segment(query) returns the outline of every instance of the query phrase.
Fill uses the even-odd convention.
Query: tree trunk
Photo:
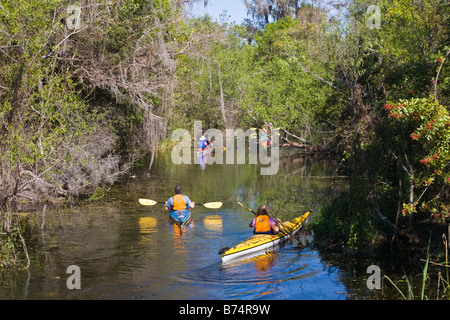
[[[225,107],[224,96],[222,82],[221,77],[220,68],[219,66],[218,73],[219,78],[220,92],[220,99],[222,115],[225,126],[226,126],[227,122],[226,120]]]

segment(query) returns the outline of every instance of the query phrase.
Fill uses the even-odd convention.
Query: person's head
[[[182,187],[179,185],[178,185],[174,188],[175,194],[182,194]]]
[[[269,211],[268,207],[266,205],[263,205],[259,206],[257,211],[257,215],[268,215]]]

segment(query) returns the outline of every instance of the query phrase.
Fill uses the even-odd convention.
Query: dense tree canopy
[[[382,0],[377,3],[378,15],[373,16],[369,0],[325,1],[244,1],[250,14],[244,25],[214,21],[209,17],[188,17],[184,9],[195,1],[158,0],[82,1],[75,5],[66,0],[1,0],[0,5],[0,170],[0,205],[6,209],[19,199],[38,201],[49,198],[74,198],[92,195],[117,180],[136,159],[147,153],[154,154],[158,144],[177,128],[192,129],[193,121],[202,120],[204,128],[262,127],[270,122],[282,129],[285,142],[299,141],[311,150],[333,154],[341,160],[343,171],[351,177],[350,190],[340,200],[340,211],[323,215],[322,227],[343,220],[346,227],[332,234],[334,238],[351,245],[369,241],[380,230],[389,230],[409,237],[414,234],[414,217],[430,213],[447,215],[450,178],[449,157],[450,31],[449,2],[444,0]],[[367,24],[368,19],[379,19],[379,29]],[[322,228],[323,234],[330,236],[330,228]],[[374,221],[383,222],[379,228]]]

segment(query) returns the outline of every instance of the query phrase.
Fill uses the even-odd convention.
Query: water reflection
[[[198,162],[200,165],[201,170],[205,170],[207,166],[208,162],[208,160],[211,154],[202,155],[204,154],[196,156],[198,157]]]
[[[222,216],[218,215],[212,215],[205,217],[204,222],[205,229],[206,229],[209,231],[216,233],[222,233],[223,227],[223,220]]]
[[[256,299],[260,298],[273,300],[284,299],[288,300],[303,299],[330,299],[337,300],[346,298],[344,285],[339,280],[339,269],[331,267],[324,267],[317,252],[308,250],[299,250],[286,247],[255,257],[238,261],[228,264],[216,264],[184,273],[176,289],[180,291],[189,290],[195,290],[209,294],[200,296],[201,299]]]
[[[261,275],[264,274],[273,267],[277,264],[279,257],[279,252],[277,251],[273,251],[271,252],[266,252],[264,255],[252,258],[250,258],[250,262],[253,263],[257,275]]]
[[[189,223],[185,226],[182,229],[179,224],[175,223],[171,223],[171,224],[173,228],[173,234],[174,254],[183,254],[187,253],[186,244],[186,234],[193,231],[193,230],[195,226],[195,222],[191,219]]]
[[[222,264],[218,249],[239,243],[252,234],[247,225],[254,215],[236,205],[236,200],[250,204],[270,203],[282,221],[293,218],[306,209],[315,209],[339,190],[341,183],[334,175],[333,166],[325,162],[316,162],[305,159],[298,161],[282,160],[278,175],[261,177],[258,165],[211,165],[204,171],[197,165],[172,165],[169,154],[160,154],[149,174],[145,165],[133,173],[136,177],[128,182],[114,186],[109,194],[100,201],[73,208],[48,209],[27,217],[26,225],[31,225],[26,234],[32,260],[29,280],[26,272],[0,272],[0,299],[109,299],[113,298],[136,299],[283,299],[343,299],[346,289],[339,280],[339,269],[324,265],[317,252],[307,249],[301,250],[291,244],[260,256],[226,265]],[[220,210],[211,210],[198,205],[193,209],[191,223],[181,230],[176,224],[172,224],[161,206],[141,206],[136,200],[143,197],[162,201],[168,198],[178,183],[192,200],[198,203],[221,201],[225,204]],[[74,292],[66,288],[67,267],[74,264],[80,266],[82,277],[82,290]]]
[[[138,222],[139,224],[140,233],[143,237],[144,238],[149,238],[148,235],[150,235],[156,232],[158,223],[157,219],[152,217],[141,217]]]

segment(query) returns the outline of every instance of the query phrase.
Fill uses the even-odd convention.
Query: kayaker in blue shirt
[[[193,209],[195,207],[195,203],[190,200],[188,196],[182,194],[182,187],[178,185],[174,188],[175,194],[173,197],[169,198],[167,202],[165,204],[165,211],[173,211],[177,214],[179,218],[182,218],[187,210]]]
[[[207,146],[211,144],[204,136],[201,136],[200,140],[198,144],[199,150],[200,148],[203,152],[207,147]]]

